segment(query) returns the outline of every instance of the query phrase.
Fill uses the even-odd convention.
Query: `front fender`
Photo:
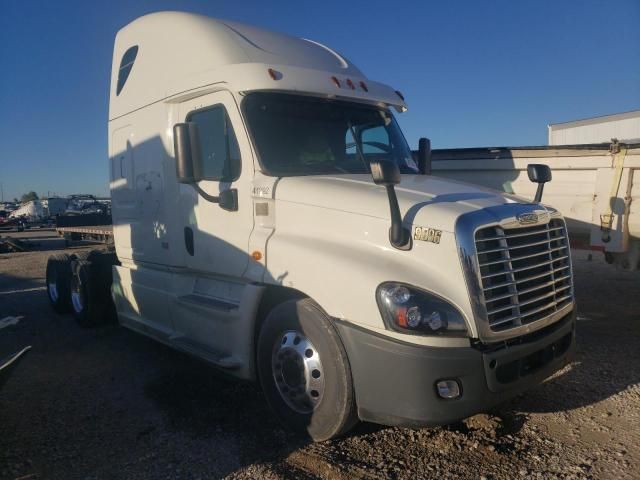
[[[284,201],[279,201],[276,210],[276,229],[267,246],[266,264],[267,268],[266,282],[297,289],[316,300],[331,316],[414,343],[436,344],[451,339],[429,338],[402,334],[386,330],[374,297],[378,285],[386,281],[402,281],[432,292],[446,299],[463,313],[472,337],[476,333],[465,283],[453,232],[443,232],[439,244],[415,240],[411,249],[404,251],[393,248],[389,241],[390,222],[378,218],[337,210]]]

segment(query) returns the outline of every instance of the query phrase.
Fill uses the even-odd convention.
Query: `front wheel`
[[[327,316],[317,304],[309,298],[285,301],[270,312],[262,326],[259,337],[257,353],[257,366],[261,384],[269,405],[283,423],[298,432],[305,433],[315,441],[322,441],[345,434],[357,421],[355,400],[350,369],[345,350],[337,333]]]

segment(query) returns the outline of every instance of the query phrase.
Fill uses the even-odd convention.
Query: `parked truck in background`
[[[61,312],[71,309],[82,325],[100,324],[113,304],[120,324],[202,359],[238,378],[259,381],[270,406],[281,421],[319,441],[345,433],[358,419],[390,425],[433,425],[450,423],[486,409],[542,381],[569,361],[574,346],[575,310],[571,261],[565,221],[559,212],[548,205],[468,184],[430,175],[426,142],[414,158],[393,115],[407,109],[403,96],[393,88],[371,80],[341,54],[321,44],[241,24],[173,11],[144,16],[118,31],[114,47],[108,128],[114,251],[51,258],[47,267],[47,290],[52,307]],[[532,165],[528,172],[540,185],[549,180],[548,168]]]

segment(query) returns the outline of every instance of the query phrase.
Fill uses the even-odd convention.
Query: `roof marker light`
[[[362,89],[366,92],[368,92],[368,88],[366,84],[362,81],[360,81],[359,84]]]
[[[347,79],[346,82],[349,87],[353,90],[355,89],[355,86],[351,79]]]
[[[403,95],[400,91],[396,90],[395,92],[401,100],[405,101],[405,97]]]
[[[272,79],[277,81],[278,80],[282,78],[282,74],[272,68],[269,68],[268,71],[269,75]]]
[[[335,85],[339,88],[341,88],[341,86],[340,82],[337,77],[333,76],[332,75],[331,79]]]

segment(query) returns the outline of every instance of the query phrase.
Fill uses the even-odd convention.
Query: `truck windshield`
[[[243,102],[243,108],[264,172],[270,175],[281,176],[370,173],[369,163],[374,160],[395,161],[402,173],[418,174],[418,169],[405,139],[392,114],[386,110],[361,104],[288,94],[255,92],[248,95]]]

